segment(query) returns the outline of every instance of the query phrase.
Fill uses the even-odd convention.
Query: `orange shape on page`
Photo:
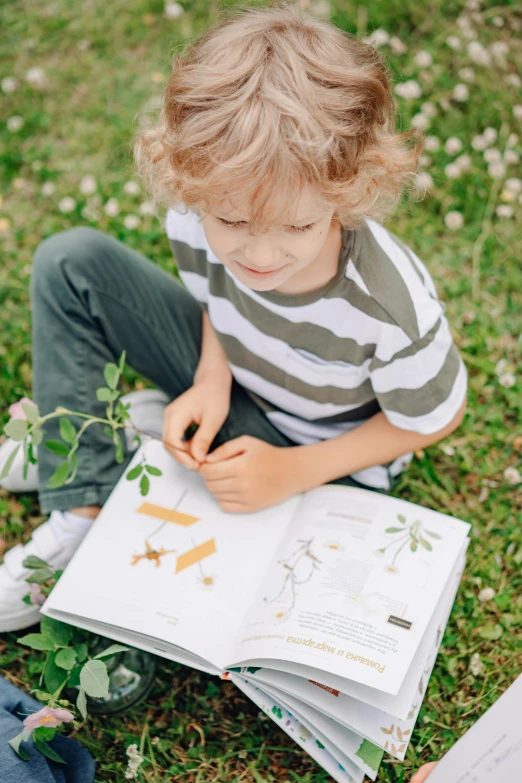
[[[216,552],[216,548],[215,539],[211,539],[178,556],[176,565],[175,574],[198,562]]]
[[[138,513],[141,513],[150,516],[185,527],[187,527],[200,520],[198,517],[193,516],[174,510],[168,509],[164,507],[147,502],[144,502],[138,509]]]

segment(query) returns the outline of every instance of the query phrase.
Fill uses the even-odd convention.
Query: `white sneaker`
[[[31,539],[25,546],[19,543],[6,552],[3,563],[0,567],[0,632],[15,631],[26,628],[41,620],[40,605],[26,604],[22,599],[31,589],[25,579],[31,571],[23,567],[22,562],[30,555],[35,555],[48,563],[54,570],[64,569],[72,557],[94,521],[77,515],[56,510],[52,512],[48,520],[35,529]]]
[[[145,389],[129,393],[120,398],[124,404],[130,404],[129,412],[133,422],[140,430],[161,437],[162,431],[164,410],[169,401],[168,396],[158,389]],[[34,492],[38,490],[38,465],[29,464],[27,478],[23,479],[23,452],[20,448],[7,477],[0,481],[0,486],[8,491],[13,493]],[[7,439],[0,447],[0,475],[6,461],[17,444],[11,439]],[[138,444],[135,440],[136,431],[132,429],[125,429],[127,446],[130,451],[136,450]]]

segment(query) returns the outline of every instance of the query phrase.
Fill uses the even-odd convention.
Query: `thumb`
[[[207,463],[223,460],[230,458],[245,451],[245,445],[243,436],[226,442],[214,450],[207,458]]]
[[[194,458],[201,462],[205,460],[210,446],[216,434],[215,427],[210,423],[203,422],[199,426],[196,432],[190,441],[189,447]]]

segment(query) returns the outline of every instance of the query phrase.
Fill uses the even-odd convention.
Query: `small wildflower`
[[[470,670],[473,676],[477,677],[481,675],[483,671],[483,665],[479,653],[475,652],[471,657],[470,662]]]
[[[23,412],[22,403],[27,404],[34,405],[34,403],[31,399],[24,396],[24,397],[19,400],[11,405],[8,409],[9,414],[11,419],[19,419],[24,420],[27,418],[24,411]]]
[[[179,3],[175,2],[166,2],[164,9],[164,17],[167,19],[176,19],[180,17],[184,13],[184,9]]]
[[[459,178],[461,173],[461,169],[459,165],[455,163],[451,163],[446,166],[444,170],[445,174],[448,178],[455,179]]]
[[[510,148],[514,147],[517,143],[518,139],[518,135],[514,133],[510,133],[506,142],[506,148]]]
[[[448,444],[443,444],[439,447],[443,453],[448,456],[454,456],[455,452],[455,448],[451,446]]]
[[[522,477],[518,469],[514,467],[510,466],[504,470],[503,476],[507,483],[511,485],[519,485],[522,481]]]
[[[482,135],[478,135],[472,138],[471,145],[476,151],[481,151],[485,150],[488,146],[488,142],[486,138]]]
[[[131,180],[127,182],[123,185],[123,192],[129,195],[136,195],[140,193],[140,185],[136,182]]]
[[[511,149],[507,149],[504,153],[504,160],[507,164],[514,165],[520,162],[520,156],[516,151]]]
[[[432,55],[427,51],[422,50],[417,53],[414,58],[415,63],[420,67],[424,68],[432,66],[433,60]]]
[[[510,73],[505,75],[504,79],[506,83],[513,87],[518,88],[522,86],[522,80],[518,74],[514,73]]]
[[[389,33],[385,29],[380,28],[373,31],[370,35],[363,38],[363,42],[377,48],[388,43],[390,39]]]
[[[446,227],[452,230],[457,230],[463,227],[464,222],[463,217],[461,213],[457,211],[450,211],[445,215],[444,222]]]
[[[516,385],[516,378],[514,374],[509,372],[503,374],[499,377],[499,381],[500,385],[506,388],[511,388]],[[497,208],[497,214],[500,209],[505,209],[510,210],[510,214],[501,214],[500,217],[511,217],[513,213],[512,208],[508,205],[502,205]]]
[[[474,70],[470,67],[465,67],[459,70],[459,77],[462,81],[471,83],[475,82],[475,74]]]
[[[1,84],[2,91],[7,94],[8,93],[13,93],[17,89],[18,85],[18,81],[13,77],[8,76],[2,79]]]
[[[439,104],[444,111],[450,111],[452,108],[450,101],[445,97],[444,96],[439,99]]]
[[[513,106],[513,114],[516,119],[522,119],[522,105],[518,104],[518,105]]]
[[[31,582],[30,586],[30,590],[29,594],[31,603],[37,605],[42,605],[46,602],[46,597],[41,589],[40,585]]]
[[[84,175],[81,180],[79,188],[82,194],[89,195],[96,192],[97,186],[96,178],[92,175]]]
[[[82,51],[86,51],[90,48],[91,44],[90,40],[84,39],[83,39],[78,42],[77,46],[78,50]]]
[[[432,162],[432,161],[431,157],[425,154],[422,154],[419,158],[419,165],[422,167],[426,168],[430,166]]]
[[[508,361],[504,358],[501,358],[497,363],[495,367],[495,374],[497,375],[501,375],[504,371],[508,365]]]
[[[71,197],[65,197],[59,201],[58,207],[61,212],[65,214],[71,213],[75,209],[76,205],[76,201]]]
[[[44,70],[38,67],[34,67],[29,69],[28,69],[25,75],[26,81],[33,87],[39,89],[43,88],[47,86],[47,78]]]
[[[415,186],[417,190],[421,192],[423,191],[430,190],[433,186],[433,180],[430,174],[426,172],[420,172],[415,175]]]
[[[491,56],[488,50],[479,42],[473,39],[467,46],[467,52],[473,62],[479,65],[489,66],[491,63]]]
[[[490,144],[494,143],[497,139],[498,133],[496,129],[492,127],[486,127],[483,132],[483,136],[487,141]]]
[[[8,130],[12,132],[16,132],[23,127],[24,121],[22,117],[18,115],[13,115],[7,119],[6,125]]]
[[[484,153],[484,160],[489,163],[494,163],[492,162],[500,161],[502,158],[501,152],[496,148],[487,148]]]
[[[0,218],[0,233],[3,233],[9,230],[11,224],[8,218]]]
[[[392,36],[389,41],[390,49],[394,55],[400,55],[406,53],[407,49],[406,45],[401,41],[401,39],[396,36]]]
[[[104,209],[106,214],[111,217],[114,217],[118,215],[120,210],[118,201],[114,198],[110,198],[106,203]]]
[[[144,216],[148,216],[155,215],[156,211],[154,202],[147,200],[140,205],[139,209],[139,213]]]
[[[426,151],[433,152],[440,150],[440,141],[438,137],[431,135],[425,138],[424,143],[424,148]]]
[[[453,93],[452,93],[454,100],[461,102],[466,102],[469,98],[469,88],[464,83],[460,83],[454,86]]]
[[[430,118],[435,116],[437,113],[437,108],[433,103],[429,102],[424,102],[421,106],[421,110],[424,115]]]
[[[450,137],[445,141],[444,149],[446,153],[451,155],[456,154],[461,151],[463,145],[462,144],[461,140],[456,137]]]
[[[501,65],[505,63],[505,58],[509,53],[510,47],[506,42],[502,41],[495,41],[490,45],[489,50],[495,60]]]
[[[416,128],[420,130],[425,130],[429,127],[430,123],[430,119],[426,115],[421,112],[416,114],[412,118],[411,123],[412,127]]]
[[[499,28],[503,27],[505,22],[504,23],[504,19],[500,16],[496,15],[497,16],[492,17],[491,22],[492,20],[493,25]]]
[[[471,158],[467,153],[461,155],[455,159],[454,163],[460,167],[461,171],[466,170],[470,168],[472,163]]]
[[[128,214],[130,215],[126,215],[123,221],[125,228],[132,230],[137,229],[141,224],[141,219],[138,215],[132,214]]]
[[[446,40],[446,44],[452,49],[456,51],[460,49],[462,45],[461,42],[460,38],[454,35],[450,35]]]
[[[139,752],[136,744],[131,744],[133,745],[129,745],[126,752],[129,760],[128,762],[128,766],[125,773],[125,779],[135,779],[137,776],[137,771],[144,759]]]
[[[504,183],[506,188],[516,194],[522,191],[522,180],[518,178],[508,178]]]
[[[68,710],[62,708],[54,709],[47,706],[30,715],[23,720],[23,724],[26,732],[31,732],[38,728],[43,726],[48,728],[52,728],[62,724],[74,720],[74,715]]]
[[[401,97],[408,99],[414,99],[419,98],[422,94],[422,90],[419,84],[414,80],[409,80],[405,82],[400,83],[395,86],[395,93]]]
[[[45,182],[42,186],[41,191],[42,195],[47,196],[53,195],[55,191],[55,187],[54,183],[50,182]]]
[[[478,597],[479,601],[483,603],[487,602],[491,600],[495,597],[495,592],[493,588],[489,587],[484,587],[479,593]]]
[[[506,168],[504,162],[500,161],[495,161],[490,163],[488,167],[488,174],[494,179],[501,179],[505,176]]]

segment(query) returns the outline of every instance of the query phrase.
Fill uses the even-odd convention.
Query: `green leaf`
[[[32,434],[32,445],[37,448],[41,443],[43,439],[44,433],[45,431],[39,427],[35,427],[32,431],[31,436]]]
[[[39,418],[39,410],[37,406],[30,403],[21,402],[22,409],[27,420],[32,424],[36,423]]]
[[[78,663],[83,663],[87,659],[88,655],[88,649],[85,643],[74,644],[74,646]]]
[[[364,739],[355,755],[362,759],[363,762],[372,770],[376,772],[378,771],[384,751],[372,743],[365,739]]]
[[[45,441],[44,446],[51,452],[63,457],[67,457],[71,448],[66,443],[56,440],[50,439]]]
[[[34,690],[30,692],[34,695],[34,697],[40,701],[46,702],[53,698],[52,694],[50,694],[46,692],[39,689]]]
[[[142,496],[143,496],[147,495],[150,486],[150,482],[147,476],[145,474],[141,476],[140,485],[140,491]]]
[[[118,368],[120,374],[122,374],[123,373],[126,359],[126,352],[124,349],[120,357]]]
[[[81,686],[85,691],[88,696],[95,697],[103,697],[107,695],[109,687],[109,678],[106,665],[101,660],[89,660],[82,668],[80,675],[80,680]]]
[[[111,438],[112,438],[113,434],[113,430],[112,427],[108,426],[104,426],[103,430],[104,434]]]
[[[47,568],[40,568],[36,570],[24,580],[28,583],[43,584],[49,580],[54,577],[54,572]]]
[[[43,615],[41,622],[41,632],[53,640],[59,646],[65,647],[69,645],[71,638],[72,626],[71,626],[60,621]]]
[[[57,732],[57,727],[50,727],[40,726],[34,730],[33,736],[42,741],[49,741],[53,739]]]
[[[419,541],[422,546],[428,551],[432,551],[433,548],[431,544],[425,539],[421,536],[419,534]]]
[[[431,538],[441,540],[442,538],[440,535],[431,531],[425,530],[426,534],[430,536]]]
[[[30,733],[24,730],[14,738],[8,741],[8,743],[19,756],[25,761],[29,761],[31,759],[28,755],[21,747],[21,742],[28,740],[30,737]]]
[[[410,542],[410,550],[413,552],[417,551],[418,547],[417,539],[413,538],[412,538]]]
[[[49,568],[49,564],[42,559],[34,555],[29,555],[23,560],[22,565],[26,568],[30,569]]]
[[[71,647],[65,647],[58,651],[55,657],[55,662],[57,666],[64,669],[68,671],[72,670],[76,662],[76,654],[75,650]]]
[[[480,637],[487,640],[494,641],[498,640],[502,636],[503,630],[499,623],[494,625],[487,625],[480,629],[479,634]]]
[[[102,659],[116,654],[120,652],[128,651],[130,648],[126,646],[119,644],[115,644],[105,649],[105,650],[94,656],[93,660]]]
[[[80,676],[81,666],[77,664],[70,673],[68,678],[67,685],[68,688],[80,688]]]
[[[49,638],[49,637],[39,633],[32,633],[17,639],[17,642],[36,650],[47,651],[54,651],[56,646],[53,640]]]
[[[66,418],[60,418],[60,434],[63,440],[67,443],[72,444],[75,438],[76,434],[76,430],[70,420]]]
[[[271,712],[279,719],[281,720],[282,718],[282,712],[280,708],[274,705],[272,708]]]
[[[67,674],[64,670],[57,667],[54,661],[54,653],[50,653],[47,657],[45,664],[44,663],[43,676],[45,685],[49,692],[54,694],[63,684],[67,678]]]
[[[13,450],[10,454],[3,467],[2,471],[0,475],[0,479],[5,478],[8,474],[11,468],[15,458],[20,448],[20,444],[18,444]]]
[[[38,751],[48,758],[54,761],[59,763],[66,764],[65,760],[55,751],[46,743],[34,737],[34,743]]]
[[[150,465],[145,465],[145,470],[150,474],[156,476],[160,476],[162,475],[162,471],[158,468]]]
[[[114,441],[115,449],[115,458],[117,463],[120,464],[124,461],[124,457],[123,446],[120,437],[116,432],[116,437]]]
[[[390,527],[385,530],[386,533],[391,533],[404,532],[404,528]]]
[[[98,400],[104,402],[110,402],[113,398],[113,392],[107,387],[99,387],[96,391],[96,395]]]
[[[23,596],[22,601],[26,604],[30,606],[33,606],[33,602],[31,601],[30,594],[26,594],[28,595]]]
[[[404,515],[400,514],[397,517],[400,522],[404,524],[405,524],[407,520],[406,519]]]
[[[120,373],[118,367],[113,363],[106,363],[104,370],[104,377],[108,387],[113,390],[116,388],[119,378]]]
[[[76,706],[85,721],[87,717],[87,708],[86,693],[84,689],[80,687],[78,694],[77,700],[76,702]]]
[[[15,441],[22,441],[27,436],[28,428],[28,422],[24,419],[11,419],[6,425],[4,429],[5,434],[9,437]]]
[[[143,467],[140,463],[133,468],[126,474],[126,479],[129,480],[135,480],[142,473]]]
[[[62,486],[65,482],[68,476],[69,472],[69,463],[66,461],[60,464],[56,469],[49,480],[47,484],[47,488],[56,488]]]

